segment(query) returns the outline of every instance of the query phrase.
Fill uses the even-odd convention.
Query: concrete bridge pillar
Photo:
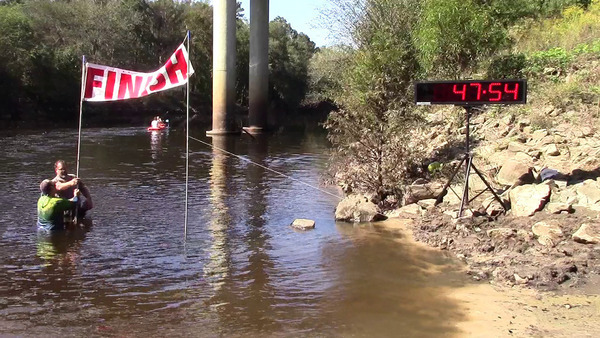
[[[220,135],[236,133],[240,132],[235,120],[236,80],[236,12],[237,5],[236,0],[215,0],[213,3],[213,115],[212,130],[207,132],[208,135]]]
[[[268,57],[269,43],[269,0],[250,0],[250,49],[249,72],[249,127],[244,129],[253,134],[259,134],[263,132],[267,126],[268,100],[269,83],[268,79],[269,75],[269,61]]]

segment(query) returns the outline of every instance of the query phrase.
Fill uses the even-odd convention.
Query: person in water
[[[62,160],[56,161],[54,166],[56,175],[52,180],[55,184],[56,192],[56,196],[66,199],[71,199],[75,196],[74,192],[77,188],[82,193],[83,197],[78,203],[79,206],[78,215],[83,217],[87,211],[93,208],[92,198],[89,190],[79,178],[74,175],[68,174],[68,169],[66,163]]]
[[[79,189],[75,188],[73,191],[74,197],[70,199],[55,197],[57,190],[54,181],[46,179],[41,182],[40,187],[41,195],[38,200],[37,207],[38,219],[37,223],[38,227],[51,231],[64,230],[65,228],[64,215],[65,211],[73,210],[78,200]]]

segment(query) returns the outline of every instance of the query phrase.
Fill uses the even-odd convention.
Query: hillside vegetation
[[[487,119],[500,120],[508,116],[528,119],[532,130],[547,129],[566,123],[596,127],[600,114],[600,1],[538,0],[533,1],[481,0],[424,0],[362,0],[351,11],[350,0],[331,0],[345,16],[337,18],[338,26],[350,41],[350,45],[320,50],[313,58],[310,69],[312,91],[311,98],[334,100],[340,109],[330,115],[326,126],[333,144],[332,179],[350,191],[375,193],[380,201],[391,195],[400,201],[407,184],[418,178],[433,176],[426,168],[433,162],[449,163],[463,152],[464,138],[459,131],[464,125],[464,110],[458,107],[442,106],[418,108],[413,104],[413,84],[415,80],[526,78],[529,86],[528,103],[523,105],[485,107],[480,113]],[[447,140],[434,142],[441,124],[448,133]],[[475,134],[474,144],[484,136]]]

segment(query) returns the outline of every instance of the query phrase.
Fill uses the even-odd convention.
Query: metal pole
[[[79,115],[78,138],[77,148],[76,167],[76,177],[79,177],[80,159],[81,138],[82,130],[82,118],[83,102],[85,93],[85,89],[87,69],[86,65],[85,56],[82,56],[82,74],[81,87],[80,100]]]
[[[187,69],[187,75],[186,98],[186,172],[185,195],[185,205],[184,228],[184,244],[187,237],[188,210],[188,195],[189,173],[189,107],[190,85],[189,74],[191,53],[190,48],[190,32],[188,29],[187,34],[187,48],[188,52]]]

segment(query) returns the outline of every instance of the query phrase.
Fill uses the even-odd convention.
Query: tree
[[[22,95],[24,86],[22,80],[24,76],[24,71],[27,67],[27,58],[28,52],[32,47],[33,42],[32,39],[33,33],[29,19],[24,15],[18,6],[0,6],[0,42],[0,72],[0,101],[3,103],[0,106],[0,118],[7,112],[11,121],[20,119],[20,112],[19,101],[23,99]]]
[[[315,45],[306,34],[297,32],[291,26],[283,17],[278,17],[270,22],[269,32],[270,36],[269,47],[270,80],[271,92],[271,99],[280,105],[291,110],[297,107],[305,96],[308,88],[308,65],[311,58],[316,50]]]
[[[393,1],[389,0],[368,0],[363,2],[360,11],[362,15],[359,21],[348,23],[354,27],[354,40],[357,46],[345,71],[341,71],[342,81],[341,88],[335,98],[336,103],[341,107],[341,111],[331,113],[325,127],[329,130],[329,138],[334,147],[332,168],[336,174],[337,181],[350,186],[355,190],[366,192],[376,192],[381,199],[390,194],[401,194],[400,186],[410,178],[414,161],[418,162],[421,154],[418,147],[411,146],[411,130],[418,126],[419,116],[411,106],[412,99],[411,84],[420,72],[414,40],[414,26],[419,14],[419,1],[415,0]]]
[[[308,70],[309,82],[309,91],[307,101],[314,102],[330,100],[342,89],[340,73],[340,69],[346,69],[349,65],[353,50],[348,46],[335,46],[333,47],[327,47],[319,48],[310,61]]]
[[[472,73],[483,59],[490,56],[507,45],[508,41],[507,33],[499,21],[492,16],[489,8],[477,4],[472,0],[426,0],[423,4],[423,10],[420,16],[418,31],[416,35],[419,52],[419,58],[422,65],[429,74],[435,74],[439,77],[460,78],[465,74]]]

